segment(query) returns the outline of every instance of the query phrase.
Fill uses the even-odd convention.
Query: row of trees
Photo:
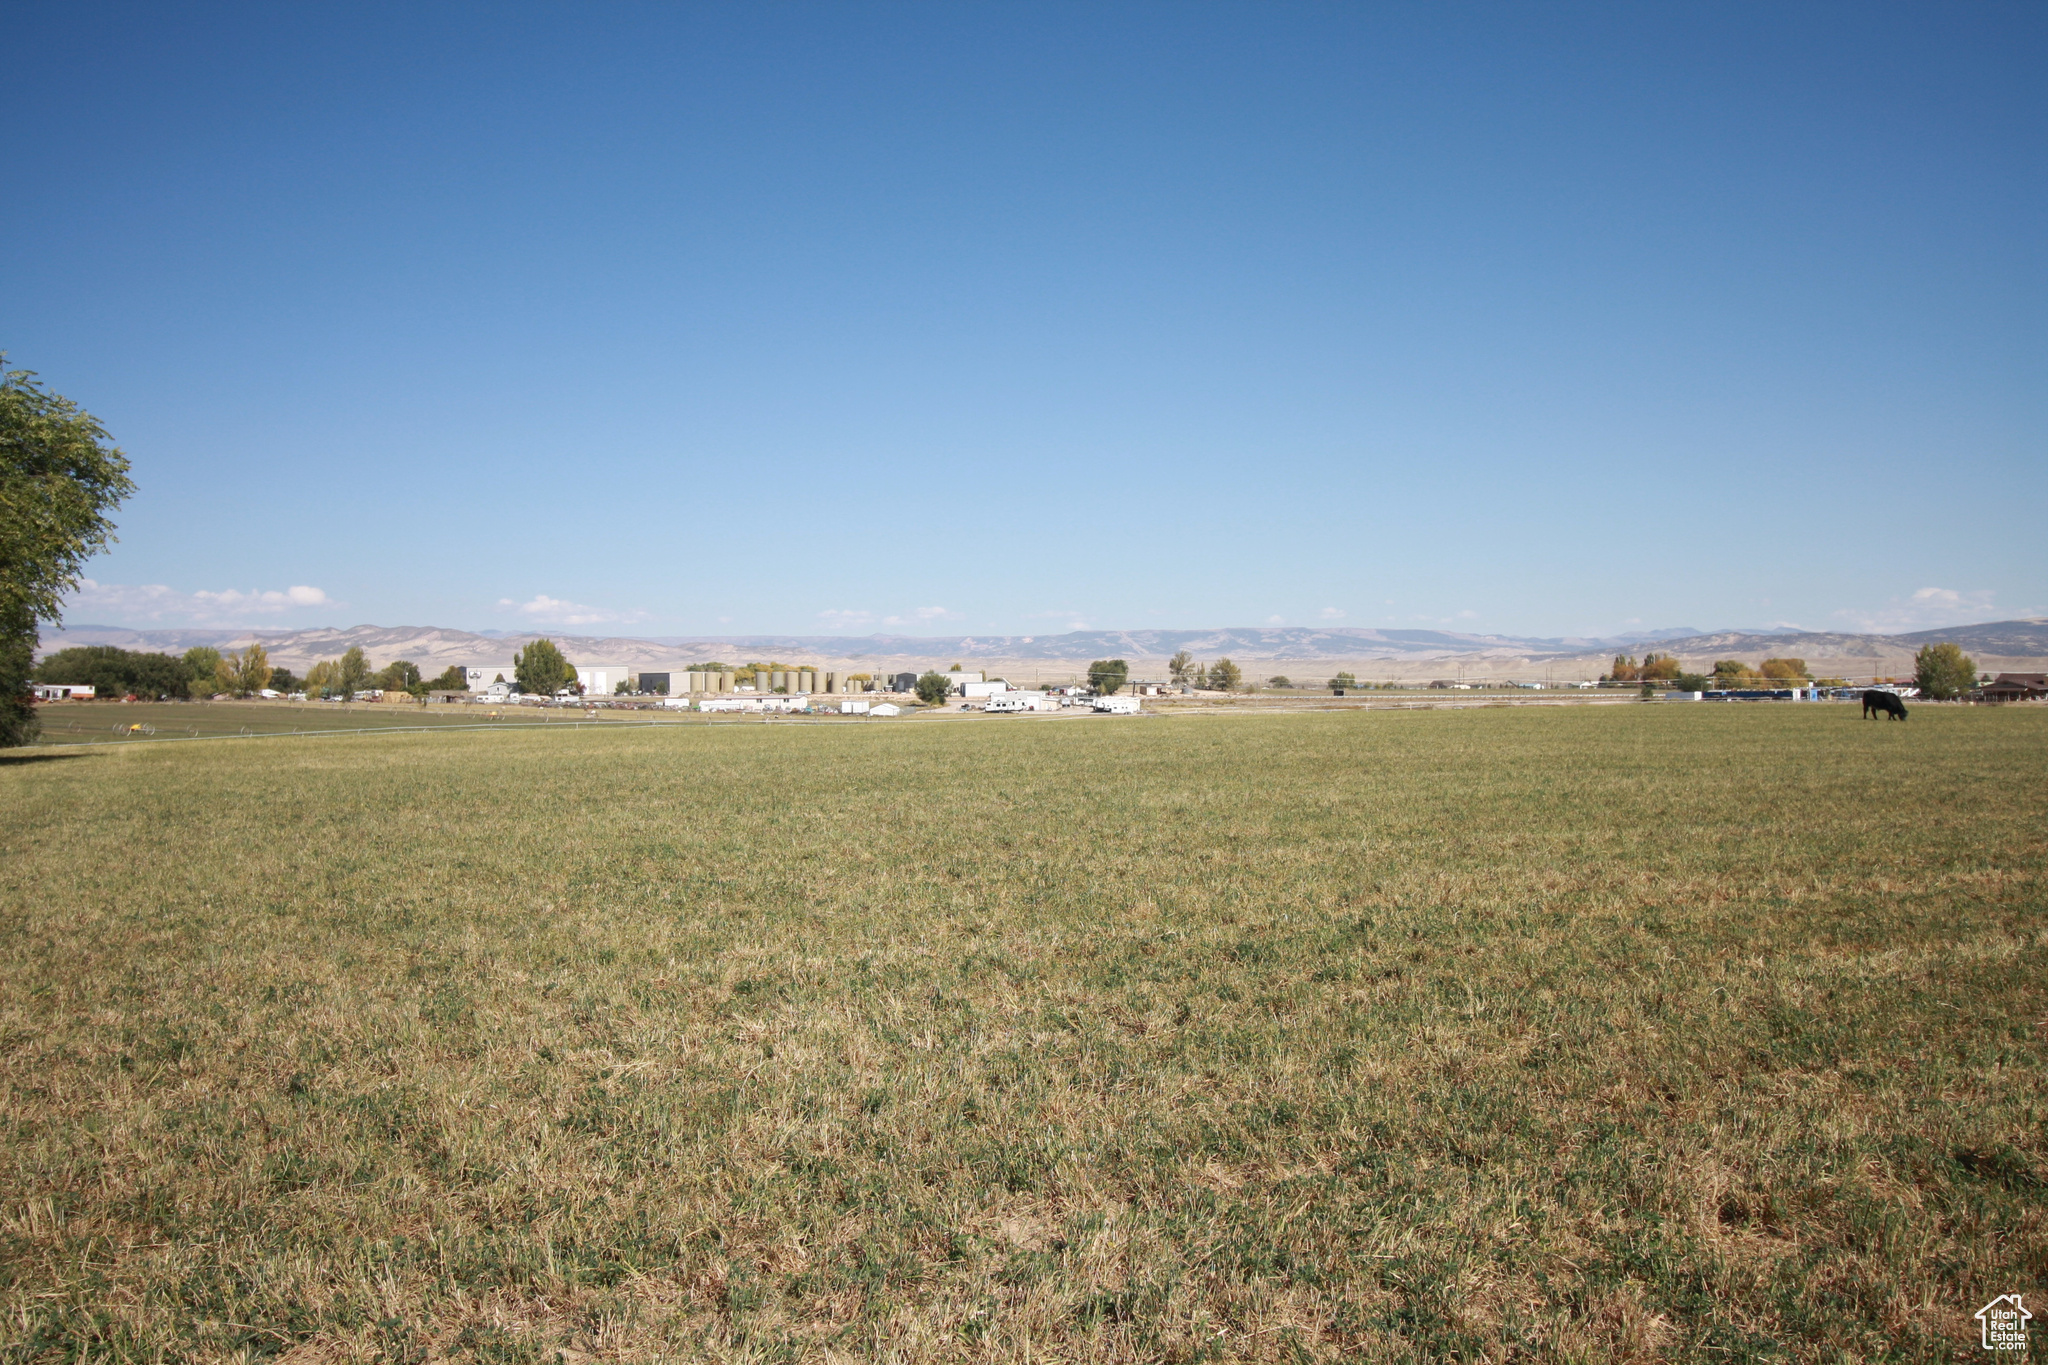
[[[410,660],[395,660],[380,669],[373,668],[366,653],[359,647],[351,647],[338,658],[314,663],[298,686],[288,689],[272,683],[281,690],[304,691],[308,696],[323,697],[337,696],[347,699],[367,691],[404,692],[423,699],[430,690],[460,690],[466,688],[467,680],[462,668],[451,665],[435,679],[425,679],[419,666]]]
[[[302,691],[315,696],[350,696],[373,689],[408,691],[420,696],[433,687],[461,688],[465,683],[460,669],[452,667],[432,682],[423,681],[417,665],[400,659],[377,671],[360,648],[353,648],[338,659],[316,663],[301,680],[290,669],[272,665],[262,644],[252,644],[240,652],[225,654],[210,646],[195,646],[182,656],[126,650],[115,646],[76,646],[54,652],[33,669],[34,682],[92,685],[99,696],[159,700],[211,695],[251,696],[267,689],[286,693]]]
[[[182,656],[126,650],[115,646],[76,646],[54,652],[37,665],[32,675],[35,682],[92,686],[100,696],[164,699],[223,693],[245,696],[272,686],[289,686],[294,682],[288,670],[272,668],[262,645],[253,644],[239,653],[224,655],[212,647],[196,647]]]
[[[1843,685],[1840,679],[1814,679],[1803,659],[1793,657],[1771,658],[1754,668],[1742,660],[1717,660],[1710,674],[1690,673],[1674,655],[1650,652],[1638,663],[1631,655],[1617,654],[1609,672],[1601,676],[1601,683],[1666,684],[1675,689],[1685,691],[1781,687],[1805,685]]]
[[[1710,674],[1688,673],[1673,655],[1650,653],[1639,663],[1630,655],[1616,655],[1612,668],[1601,682],[1664,684],[1681,691],[1726,690],[1812,685],[1846,687],[1845,679],[1834,677],[1815,678],[1801,657],[1770,658],[1753,668],[1744,661],[1731,659],[1716,661]],[[1916,653],[1913,683],[1923,696],[1937,700],[1951,700],[1966,695],[1980,680],[1974,661],[1952,642],[1925,645]]]
[[[1188,685],[1201,690],[1230,691],[1238,690],[1243,684],[1243,670],[1226,656],[1209,665],[1198,663],[1189,652],[1184,649],[1177,652],[1168,662],[1169,677],[1173,682]]]

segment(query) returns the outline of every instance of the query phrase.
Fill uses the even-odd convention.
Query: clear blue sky
[[[1330,622],[1550,634],[1680,625],[1908,628],[2048,610],[2048,5],[2014,4],[152,5],[8,5],[0,348],[105,419],[141,485],[72,622],[547,626],[589,632],[1005,632]]]

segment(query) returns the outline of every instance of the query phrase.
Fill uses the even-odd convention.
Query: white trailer
[[[1137,697],[1115,695],[1096,697],[1092,703],[1092,709],[1099,713],[1118,715],[1138,714],[1141,709],[1141,703]]]
[[[1057,710],[1058,700],[1043,692],[1020,690],[1011,691],[990,697],[983,708],[993,713],[1013,713]]]
[[[864,700],[847,699],[839,702],[837,710],[842,714],[855,715],[864,715],[870,712],[870,703]]]
[[[959,694],[970,700],[998,697],[1009,691],[1009,686],[1006,681],[998,680],[985,682],[977,680],[959,684]]]

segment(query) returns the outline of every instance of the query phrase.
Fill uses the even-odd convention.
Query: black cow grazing
[[[1899,696],[1894,692],[1872,689],[1861,693],[1864,718],[1875,718],[1874,713],[1882,712],[1894,719],[1903,721],[1907,719],[1907,709]]]

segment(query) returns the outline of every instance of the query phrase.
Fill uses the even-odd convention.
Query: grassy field
[[[1013,724],[533,730],[73,750],[0,759],[0,1360],[1222,1360],[1944,1360],[1975,1353],[1974,1310],[1998,1293],[2048,1291],[2043,1029],[2048,1025],[2048,712],[1918,707],[1908,725],[1862,723],[1848,707],[1639,706]]]
[[[262,737],[378,730],[578,723],[586,718],[582,709],[513,706],[261,701],[130,703],[96,701],[42,706],[38,748],[56,745],[128,745],[175,740]],[[602,710],[598,716],[610,723],[664,719],[663,713]]]

